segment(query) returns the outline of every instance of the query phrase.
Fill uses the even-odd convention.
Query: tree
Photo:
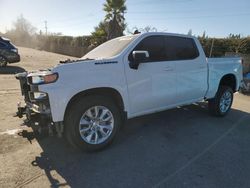
[[[142,33],[151,32],[157,32],[157,28],[150,26],[146,26],[143,28],[133,27],[132,30],[132,32],[129,28],[127,31],[128,33],[133,34],[134,34],[134,31],[137,30]]]
[[[143,32],[157,32],[157,29],[155,27],[147,26],[143,28],[142,31]]]
[[[209,37],[206,35],[206,31],[204,31],[201,38],[202,38],[204,39]]]
[[[244,39],[238,38],[240,39],[233,39],[232,43],[232,47],[234,52],[237,53],[244,51],[248,44],[248,38],[242,38]]]
[[[240,39],[241,37],[241,35],[239,34],[234,34],[230,33],[228,38],[231,39]]]
[[[192,33],[192,29],[189,30],[187,35],[192,36],[193,34]]]
[[[17,19],[13,24],[14,25],[14,29],[13,30],[18,33],[25,33],[29,35],[31,35],[35,34],[36,30],[37,29],[33,26],[31,24],[28,20],[23,17],[23,15],[20,15]]]
[[[108,23],[104,21],[101,21],[98,26],[95,27],[93,32],[91,34],[91,43],[93,46],[97,46],[105,42],[106,40],[107,42],[108,34]]]
[[[104,21],[108,23],[108,34],[107,38],[108,40],[114,38],[121,36],[122,36],[124,31],[126,27],[124,14],[127,9],[125,3],[126,0],[106,0],[106,2],[103,9],[106,13],[105,19]]]
[[[6,36],[10,38],[17,44],[19,45],[26,46],[30,46],[30,44],[31,44],[36,31],[36,29],[28,20],[23,17],[23,15],[20,15],[17,19],[13,24],[13,29],[7,31]]]

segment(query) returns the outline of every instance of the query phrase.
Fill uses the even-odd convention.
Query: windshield
[[[135,36],[126,36],[113,39],[106,42],[97,47],[91,51],[81,58],[82,59],[103,59],[113,57],[117,55],[122,52],[122,50],[128,46],[128,44],[132,42],[138,35],[133,35]]]

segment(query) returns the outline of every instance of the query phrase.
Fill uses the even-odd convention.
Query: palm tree
[[[108,36],[107,38],[108,40],[116,37],[122,36],[126,26],[125,21],[124,14],[127,9],[125,3],[126,0],[106,0],[106,2],[104,5],[104,9],[102,9],[106,12],[105,21],[108,22]]]

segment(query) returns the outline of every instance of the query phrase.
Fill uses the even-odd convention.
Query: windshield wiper
[[[84,59],[80,59],[74,60],[68,59],[63,61],[59,61],[60,64],[73,63],[83,61],[94,60],[96,59],[86,58]]]
[[[92,58],[87,58],[83,59],[79,59],[84,61],[87,60],[96,60]]]

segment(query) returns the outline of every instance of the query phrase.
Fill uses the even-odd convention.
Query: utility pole
[[[47,25],[47,21],[44,21],[45,25],[45,31],[47,37],[47,28],[48,30]]]
[[[213,56],[212,55],[214,43],[214,39],[213,37],[212,42],[210,50],[210,54],[209,57]]]

